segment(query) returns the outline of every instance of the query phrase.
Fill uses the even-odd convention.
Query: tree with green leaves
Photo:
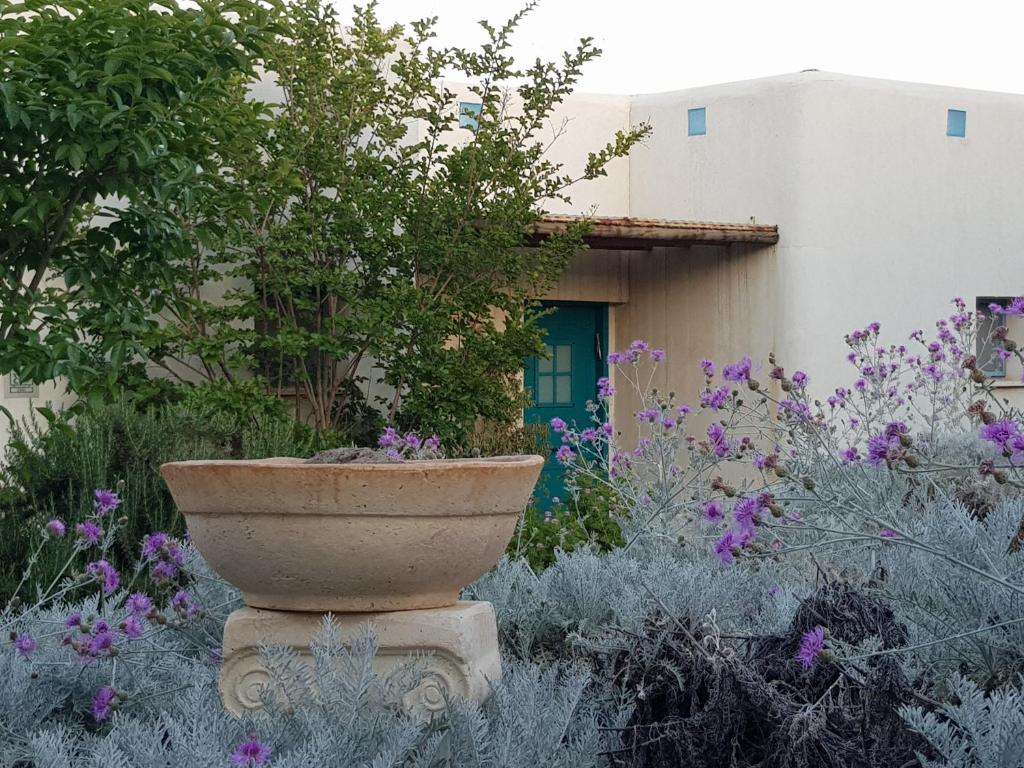
[[[581,246],[582,225],[530,249],[532,227],[551,200],[567,200],[572,185],[603,175],[608,161],[626,154],[647,133],[647,126],[619,133],[589,153],[581,176],[571,176],[548,155],[553,111],[572,91],[585,65],[600,53],[588,38],[559,62],[518,66],[509,53],[513,33],[532,4],[500,28],[484,24],[486,42],[477,50],[433,47],[433,19],[398,27],[380,24],[373,5],[358,9],[346,25],[323,0],[298,0],[283,7],[275,20],[280,32],[262,50],[262,81],[237,79],[218,90],[225,103],[220,113],[203,116],[222,130],[202,176],[185,177],[186,194],[165,195],[154,213],[139,206],[122,218],[120,290],[133,291],[131,328],[103,314],[89,330],[110,351],[119,337],[132,354],[107,358],[120,380],[143,363],[186,385],[202,382],[210,396],[242,411],[266,395],[292,395],[298,416],[323,431],[384,420],[441,434],[451,446],[465,446],[478,419],[514,422],[524,399],[519,375],[524,357],[543,352],[536,298],[550,288]],[[481,107],[470,128],[461,127],[457,97],[443,82],[453,72],[470,84]],[[80,260],[97,259],[82,248]]]
[[[253,66],[273,28],[272,7],[257,0],[224,0],[183,5],[145,0],[0,0],[0,372],[17,371],[23,379],[39,382],[66,376],[73,391],[94,397],[114,394],[129,365],[139,365],[145,351],[141,337],[156,324],[149,289],[172,278],[165,251],[183,238],[182,221],[175,216],[175,207],[188,202],[204,183],[203,174],[218,173],[217,147],[232,134],[239,118],[232,92],[237,79],[253,77]]]
[[[181,285],[226,278],[242,286],[209,300],[193,290],[176,326],[167,330],[183,353],[203,357],[212,368],[235,368],[240,356],[259,363],[274,384],[295,387],[311,421],[320,429],[342,424],[373,406],[388,420],[441,434],[451,444],[464,444],[479,417],[514,422],[523,403],[519,375],[524,357],[543,351],[534,298],[550,288],[580,247],[582,227],[527,250],[532,227],[546,202],[566,199],[572,184],[602,175],[609,160],[626,154],[647,132],[646,126],[620,133],[590,154],[581,178],[573,178],[547,156],[553,110],[570,94],[585,64],[600,53],[588,39],[560,62],[518,67],[508,53],[513,33],[529,7],[500,28],[484,24],[488,41],[477,51],[431,48],[433,21],[418,22],[406,28],[381,26],[373,6],[357,10],[351,25],[343,26],[329,6],[318,0],[299,0],[287,9],[289,36],[270,47],[266,66],[280,90],[281,104],[263,117],[258,151],[243,140],[222,196],[212,197],[218,229],[238,238],[200,259]],[[461,127],[455,93],[443,86],[443,76],[454,70],[472,86],[481,107],[470,128]],[[381,370],[388,394],[368,404],[360,378],[370,360]]]

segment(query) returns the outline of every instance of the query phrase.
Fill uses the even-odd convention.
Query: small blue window
[[[960,137],[962,138],[966,136],[966,111],[950,109],[947,112],[947,136],[954,137]]]
[[[475,131],[478,127],[478,118],[481,112],[482,107],[482,103],[463,102],[459,102],[459,127],[468,128]]]
[[[706,108],[693,108],[688,110],[688,136],[700,136],[706,134]]]

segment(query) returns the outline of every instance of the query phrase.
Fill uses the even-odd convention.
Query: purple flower
[[[86,521],[76,525],[76,532],[81,542],[87,545],[92,546],[99,544],[103,537],[104,533],[103,529],[97,524],[91,521]]]
[[[726,405],[731,393],[731,389],[727,386],[723,385],[713,392],[709,390],[704,390],[700,395],[700,402],[701,406],[709,408],[714,411],[718,411]]]
[[[411,432],[404,436],[404,445],[409,448],[415,451],[420,449],[422,446],[422,442],[418,435]]]
[[[812,630],[804,634],[802,637],[799,649],[796,655],[796,659],[805,670],[809,670],[824,651],[825,647],[825,635],[823,627],[819,626]]]
[[[701,369],[707,378],[713,378],[716,370],[715,364],[711,360],[703,359],[699,365]]]
[[[650,353],[650,357],[652,361],[656,363],[664,360],[666,356],[665,351],[661,349],[653,349]]]
[[[556,453],[556,459],[562,464],[567,464],[571,462],[574,456],[572,449],[566,445],[560,447]]]
[[[734,508],[733,513],[734,519],[738,527],[741,532],[753,532],[755,528],[755,523],[758,518],[761,511],[761,505],[758,499],[754,498],[747,498],[737,502]]]
[[[107,719],[114,705],[117,695],[116,690],[109,686],[100,689],[95,695],[92,701],[92,712],[94,719],[98,722],[102,722]]]
[[[116,510],[119,506],[121,502],[117,493],[109,489],[98,489],[94,491],[94,509],[97,515],[102,517]]]
[[[154,605],[150,597],[140,592],[136,592],[129,596],[126,601],[125,606],[132,615],[138,617],[146,617],[154,607]]]
[[[710,441],[712,449],[716,456],[723,458],[729,455],[731,451],[731,447],[724,428],[718,423],[712,423],[707,430],[707,435]]]
[[[82,615],[78,612],[74,612],[69,614],[64,623],[65,627],[70,629],[81,626],[82,620]]]
[[[392,447],[401,440],[394,427],[387,427],[383,433],[378,438],[378,446],[382,448]]]
[[[702,507],[702,511],[704,519],[710,522],[716,522],[722,520],[724,516],[722,508],[718,502],[712,500],[705,503]]]
[[[94,634],[89,641],[85,649],[87,657],[94,658],[104,654],[110,655],[116,640],[116,636],[109,629],[105,622],[98,622],[94,629]]]
[[[650,408],[636,414],[636,419],[642,423],[653,423],[657,420],[661,413],[661,410],[657,408]]]
[[[791,380],[794,386],[801,389],[805,388],[810,379],[805,372],[797,370],[792,376]]]
[[[726,365],[723,369],[722,375],[724,380],[732,382],[740,382],[749,380],[751,378],[752,364],[752,359],[748,356],[734,364]]]
[[[990,311],[994,314],[1002,314],[1016,316],[1024,316],[1024,297],[1018,297],[1009,302],[1005,308],[997,304],[993,303],[989,305]]]
[[[850,447],[840,451],[840,457],[845,464],[853,464],[857,463],[862,459],[856,447]]]
[[[433,434],[425,440],[424,447],[429,450],[435,452],[439,451],[441,446],[441,439],[437,434]]]
[[[166,533],[160,532],[153,532],[155,533],[145,535],[142,544],[142,557],[147,561],[155,559],[160,556],[163,549],[171,539]]]
[[[562,433],[566,430],[567,426],[566,422],[562,418],[557,417],[550,419],[550,426],[552,430],[556,433]]]
[[[898,534],[891,529],[887,528],[880,529],[879,536],[882,538],[889,539],[893,539],[898,538]]]
[[[63,538],[66,533],[66,525],[61,519],[55,518],[46,523],[45,529],[48,534],[54,538]]]
[[[140,638],[144,633],[143,623],[139,617],[134,615],[127,618],[123,625],[123,630],[126,637],[133,640]]]
[[[1012,452],[1011,441],[1021,435],[1020,428],[1016,423],[1008,420],[1004,420],[981,426],[980,434],[981,438],[992,443],[1004,452]]]
[[[238,746],[231,756],[231,764],[237,768],[252,768],[266,764],[271,755],[271,748],[257,739],[254,738],[249,741],[243,743]]]
[[[629,350],[636,352],[643,352],[648,351],[649,345],[646,341],[642,340],[634,340],[630,345]]]
[[[188,620],[192,620],[199,616],[202,612],[202,607],[188,591],[184,590],[180,590],[171,598],[171,605],[175,612],[183,619]]]
[[[587,443],[597,442],[599,438],[599,434],[597,430],[593,428],[586,428],[580,434],[580,442]]]
[[[103,583],[103,594],[108,595],[114,592],[120,584],[120,576],[117,570],[105,559],[101,559],[87,565],[86,570],[87,574],[96,578]]]
[[[178,577],[179,571],[178,567],[169,561],[161,560],[153,565],[150,572],[151,577],[156,584],[161,585],[174,580]]]
[[[31,636],[27,634],[18,634],[13,641],[14,646],[18,654],[27,659],[31,657],[37,649],[37,641]]]
[[[598,392],[598,397],[601,399],[610,399],[615,393],[615,389],[611,385],[609,379],[606,377],[602,377],[597,380]]]
[[[739,544],[736,536],[734,532],[730,530],[725,532],[719,540],[714,544],[714,553],[723,565],[731,565],[735,560],[734,551],[739,549]]]

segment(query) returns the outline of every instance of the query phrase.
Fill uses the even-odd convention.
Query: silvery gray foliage
[[[945,703],[935,712],[927,711],[920,707],[905,707],[900,714],[911,728],[925,737],[939,754],[932,760],[927,755],[919,755],[923,768],[1015,768],[1024,765],[1024,695],[1019,689],[1009,688],[987,694],[969,680],[956,676],[950,681],[951,691],[959,703]]]
[[[572,643],[565,643],[567,633],[576,641],[601,638],[609,632],[641,632],[648,620],[665,615],[697,626],[713,615],[716,626],[746,633],[775,633],[788,625],[800,599],[813,588],[806,572],[793,568],[790,563],[767,560],[754,567],[725,568],[700,543],[667,548],[654,540],[601,555],[585,550],[569,554],[559,553],[553,566],[536,575],[524,560],[506,559],[466,591],[466,598],[492,601],[497,612],[500,637],[507,651],[525,660],[543,654],[572,655]]]
[[[1024,668],[1024,552],[1015,551],[1011,545],[1024,518],[1024,500],[1014,498],[994,505],[981,520],[958,502],[931,503],[924,514],[908,509],[899,522],[906,533],[922,546],[888,543],[879,548],[879,586],[909,630],[909,646],[921,646],[905,658],[910,677],[924,676],[931,680],[941,680],[960,669],[989,687],[1013,680]],[[981,576],[962,565],[976,566],[992,577]]]
[[[453,699],[447,712],[430,723],[407,715],[400,704],[402,696],[418,683],[420,672],[414,663],[383,677],[372,669],[377,643],[369,627],[346,637],[328,620],[312,645],[313,668],[300,664],[296,652],[288,648],[264,648],[264,660],[272,674],[272,691],[266,698],[270,716],[233,717],[224,710],[217,694],[216,668],[198,654],[186,652],[174,631],[154,635],[152,679],[135,682],[164,691],[148,701],[130,701],[102,726],[75,716],[68,704],[70,698],[88,696],[98,686],[110,682],[110,666],[72,668],[61,663],[49,679],[30,679],[30,670],[46,669],[48,656],[31,665],[8,650],[0,655],[0,671],[10,683],[0,703],[0,765],[24,765],[36,768],[161,768],[227,765],[234,748],[253,737],[272,747],[274,768],[362,767],[446,768],[450,766],[579,768],[602,765],[601,753],[609,747],[608,734],[627,720],[629,709],[590,695],[592,681],[589,671],[560,664],[506,663],[504,677],[485,706]],[[41,615],[30,629],[38,634],[54,617]]]

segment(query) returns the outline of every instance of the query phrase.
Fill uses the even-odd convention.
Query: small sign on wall
[[[7,378],[6,395],[9,397],[24,397],[31,398],[38,397],[38,387],[36,384],[22,381],[16,372],[10,372]]]

